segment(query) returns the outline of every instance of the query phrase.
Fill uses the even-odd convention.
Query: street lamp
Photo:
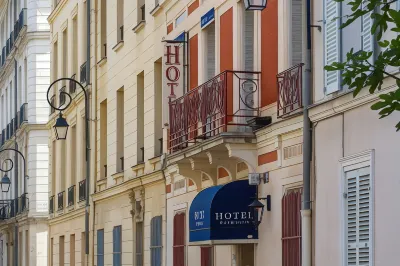
[[[55,131],[56,139],[59,140],[64,140],[67,138],[67,134],[69,125],[66,120],[62,115],[62,111],[66,110],[70,106],[72,102],[72,97],[68,92],[64,91],[60,91],[60,94],[68,97],[69,99],[66,104],[62,104],[62,105],[58,107],[53,105],[52,100],[51,102],[52,94],[50,97],[50,92],[52,88],[57,82],[62,81],[67,81],[76,83],[80,87],[84,94],[85,110],[85,129],[86,133],[85,137],[86,153],[86,172],[85,193],[86,197],[85,220],[85,237],[86,243],[85,247],[86,255],[90,254],[89,253],[89,197],[90,165],[90,146],[89,123],[89,101],[88,94],[83,85],[79,82],[74,79],[70,78],[61,78],[54,81],[49,87],[47,93],[47,100],[49,105],[55,110],[60,111],[59,116],[56,121],[53,127]],[[86,80],[89,80],[89,74]],[[90,16],[90,12],[88,12],[89,18]],[[90,56],[89,58],[88,62],[90,62]],[[90,51],[90,49],[87,50]]]
[[[11,183],[10,179],[7,175],[7,173],[5,173],[1,180],[1,188],[2,192],[9,192],[9,190]]]
[[[64,140],[66,139],[69,126],[69,125],[64,117],[63,118],[61,111],[56,121],[55,125],[53,127],[55,131],[57,141],[58,140]]]
[[[267,4],[267,0],[244,0],[244,2],[246,10],[259,11],[261,11],[265,9]]]
[[[269,195],[265,198],[258,198],[256,197],[252,203],[248,206],[250,208],[250,212],[253,213],[254,223],[255,228],[258,229],[258,226],[261,224],[263,216],[265,205],[258,200],[266,200],[266,203],[267,211],[271,211],[271,196]]]

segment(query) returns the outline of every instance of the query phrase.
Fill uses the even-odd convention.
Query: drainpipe
[[[89,199],[90,195],[90,152],[90,146],[89,117],[89,110],[90,112],[89,104],[90,100],[89,99],[89,92],[87,98],[85,105],[86,111],[85,109],[86,118],[85,116],[86,130],[86,141],[85,146],[86,144],[86,195],[85,218],[85,246],[86,260],[86,264],[89,265],[89,213],[90,203]],[[90,37],[91,29],[90,31],[91,13],[91,0],[87,0],[87,37],[86,35],[87,41],[87,49],[86,72],[86,76],[87,88],[90,88],[90,58],[91,60],[90,52],[91,42]]]
[[[302,218],[302,266],[311,266],[312,260],[312,240],[311,201],[310,192],[311,188],[310,181],[311,174],[310,170],[311,166],[311,121],[310,123],[308,108],[311,101],[311,88],[312,84],[311,67],[311,22],[311,0],[305,0],[303,3],[303,14],[305,14],[306,22],[306,29],[303,35],[306,42],[306,53],[304,59],[305,66],[304,77],[304,84],[302,92],[303,104],[303,207],[301,212]]]
[[[15,166],[14,179],[14,187],[15,195],[14,208],[14,212],[15,216],[17,215],[18,197],[18,153],[15,152],[14,162]],[[16,266],[20,265],[18,263],[19,254],[17,253],[19,252],[18,247],[19,246],[18,239],[18,222],[16,218],[15,221],[15,226],[14,231],[15,229],[14,251],[15,249],[14,256],[14,265]],[[18,86],[17,81],[17,62],[14,58],[15,68],[15,81],[14,85],[15,89],[14,96],[14,109],[16,115],[17,113],[17,90]],[[17,137],[15,132],[15,149],[18,150]],[[13,126],[15,130],[15,127],[13,123],[12,128]],[[14,123],[16,123],[15,119]]]

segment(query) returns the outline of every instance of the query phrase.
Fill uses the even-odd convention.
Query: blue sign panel
[[[210,10],[207,13],[201,17],[201,28],[203,28],[208,25],[214,20],[215,16],[215,12],[214,8]]]
[[[184,42],[185,40],[185,32],[183,32],[173,40],[178,41]]]
[[[248,206],[254,199],[257,187],[249,185],[247,180],[242,180],[229,183],[223,186],[216,186],[208,188],[200,192],[192,202],[189,213],[189,218],[190,242],[206,241],[213,240],[231,240],[254,239],[258,239],[258,234],[253,222],[254,217]]]

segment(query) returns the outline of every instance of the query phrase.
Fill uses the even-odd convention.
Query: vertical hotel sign
[[[164,41],[163,73],[163,94],[164,104],[163,117],[164,123],[168,123],[169,102],[174,100],[182,96],[185,92],[185,85],[186,73],[185,69],[186,65],[186,44],[185,31],[174,40],[168,40]]]

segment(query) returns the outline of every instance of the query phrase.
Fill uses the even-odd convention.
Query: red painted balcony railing
[[[210,80],[196,88],[192,89],[183,96],[169,103],[169,112],[170,128],[168,146],[170,152],[174,152],[185,148],[200,141],[211,138],[228,131],[243,132],[249,127],[248,122],[249,119],[259,116],[260,72],[230,71],[224,71]]]
[[[278,99],[277,117],[280,117],[302,108],[302,68],[304,64],[299,64],[282,72],[277,75]]]

